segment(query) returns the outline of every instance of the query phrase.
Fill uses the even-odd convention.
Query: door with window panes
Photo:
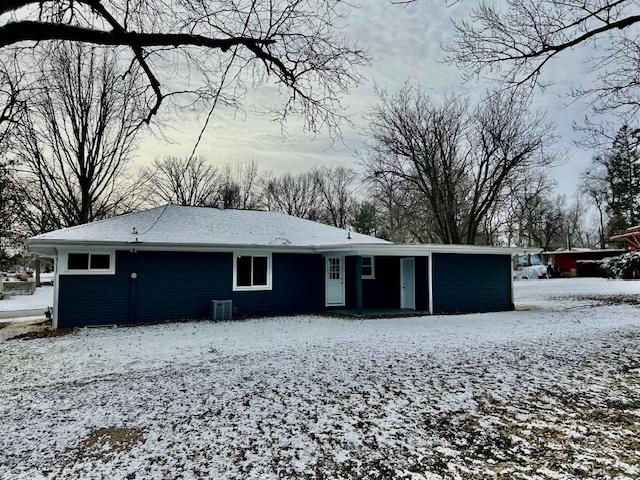
[[[326,260],[326,306],[343,306],[345,302],[344,275],[344,257],[340,256],[327,256],[325,262]]]

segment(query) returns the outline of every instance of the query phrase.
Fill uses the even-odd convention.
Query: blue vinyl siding
[[[82,325],[98,325],[120,323],[125,323],[128,318],[129,306],[129,271],[127,267],[129,260],[129,253],[118,251],[116,255],[116,270],[115,275],[68,275],[64,274],[59,276],[58,327]]]
[[[58,326],[120,324],[209,317],[211,299],[232,300],[236,316],[251,316],[300,313],[319,311],[324,308],[324,259],[321,255],[305,254],[273,254],[272,290],[233,292],[232,287],[233,253],[139,252],[117,251],[115,275],[59,275]],[[433,279],[434,313],[457,313],[508,310],[513,308],[511,301],[511,264],[509,255],[483,255],[433,254]],[[363,308],[398,308],[400,303],[400,257],[380,257],[375,259],[375,279],[363,279]],[[415,257],[416,310],[428,310],[428,257]],[[345,266],[346,308],[355,307],[355,257],[347,256]],[[132,272],[139,274],[136,280],[129,278]]]
[[[461,313],[513,310],[511,292],[511,257],[507,255],[433,254],[433,291],[434,313]]]
[[[243,316],[297,313],[317,311],[324,307],[324,265],[321,255],[287,254],[272,254],[273,267],[272,290],[234,292],[232,288],[233,253],[167,252],[117,252],[116,275],[61,275],[59,297],[59,326],[145,322],[176,319],[205,318],[210,314],[210,299],[233,300],[234,315]],[[129,279],[133,271],[139,275],[136,280]]]

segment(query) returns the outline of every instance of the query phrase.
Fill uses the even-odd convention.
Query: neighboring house
[[[472,312],[507,310],[513,309],[511,259],[513,249],[454,245],[396,245],[374,237],[359,234],[275,212],[173,206],[169,205],[40,235],[27,240],[30,248],[41,255],[56,258],[53,327],[66,326],[118,324],[209,317],[211,300],[232,300],[234,315],[239,316],[290,314],[335,309],[357,314],[414,310],[435,313]]]
[[[589,262],[620,255],[625,251],[621,249],[605,249],[577,248],[565,249],[561,248],[553,251],[546,251],[542,253],[542,260],[545,265],[553,265],[564,276],[575,277],[577,273],[577,268],[578,262],[588,261]]]
[[[617,235],[610,237],[610,241],[617,242],[624,242],[626,246],[629,251],[635,251],[640,249],[640,225],[632,227],[625,230],[624,234]]]

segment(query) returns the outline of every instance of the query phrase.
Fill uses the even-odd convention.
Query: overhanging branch
[[[38,41],[59,40],[74,41],[99,45],[124,46],[131,48],[138,62],[144,71],[156,96],[156,100],[144,122],[148,123],[158,111],[163,98],[158,81],[144,57],[143,47],[170,47],[193,46],[216,49],[224,52],[233,47],[244,46],[268,66],[272,65],[292,87],[295,82],[295,77],[283,63],[264,49],[268,44],[273,44],[275,40],[259,39],[248,37],[230,37],[225,39],[213,38],[200,35],[181,33],[142,33],[126,31],[102,6],[99,2],[85,2],[99,12],[112,26],[112,31],[99,30],[71,25],[32,21],[9,22],[0,28],[0,48],[25,41]]]
[[[140,47],[166,47],[197,46],[218,49],[225,51],[234,46],[249,46],[254,53],[259,50],[266,56],[266,52],[262,51],[260,47],[275,43],[275,40],[246,37],[212,38],[201,35],[181,33],[143,33],[123,31],[106,31],[63,24],[33,21],[20,21],[8,23],[0,27],[0,48],[24,41],[37,41],[60,40],[75,41],[102,45]]]

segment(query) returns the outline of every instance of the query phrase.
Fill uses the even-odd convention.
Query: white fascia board
[[[31,250],[36,251],[54,248],[65,249],[65,250],[74,249],[94,250],[98,248],[109,248],[115,250],[158,251],[195,252],[223,252],[246,251],[269,251],[287,253],[317,253],[314,247],[279,245],[225,245],[203,244],[167,244],[136,242],[80,241],[41,241],[33,240],[28,243]]]
[[[427,256],[432,253],[478,254],[508,255],[521,254],[539,254],[543,249],[539,249],[512,247],[499,247],[464,245],[446,245],[426,244],[414,245],[410,244],[400,245],[392,244],[386,245],[382,245],[350,245],[322,248],[317,249],[319,253],[327,254],[332,253],[340,253],[346,255],[402,256]]]
[[[258,245],[172,244],[149,243],[141,242],[73,241],[30,240],[26,243],[32,250],[38,253],[50,252],[60,248],[65,249],[83,247],[87,249],[106,247],[119,250],[154,251],[228,252],[259,250],[286,253],[308,253],[375,256],[426,256],[433,253],[482,254],[509,255],[522,254],[539,254],[543,250],[539,248],[501,247],[465,245],[411,244],[393,244],[389,243],[371,244],[314,245],[304,246],[280,245]]]

